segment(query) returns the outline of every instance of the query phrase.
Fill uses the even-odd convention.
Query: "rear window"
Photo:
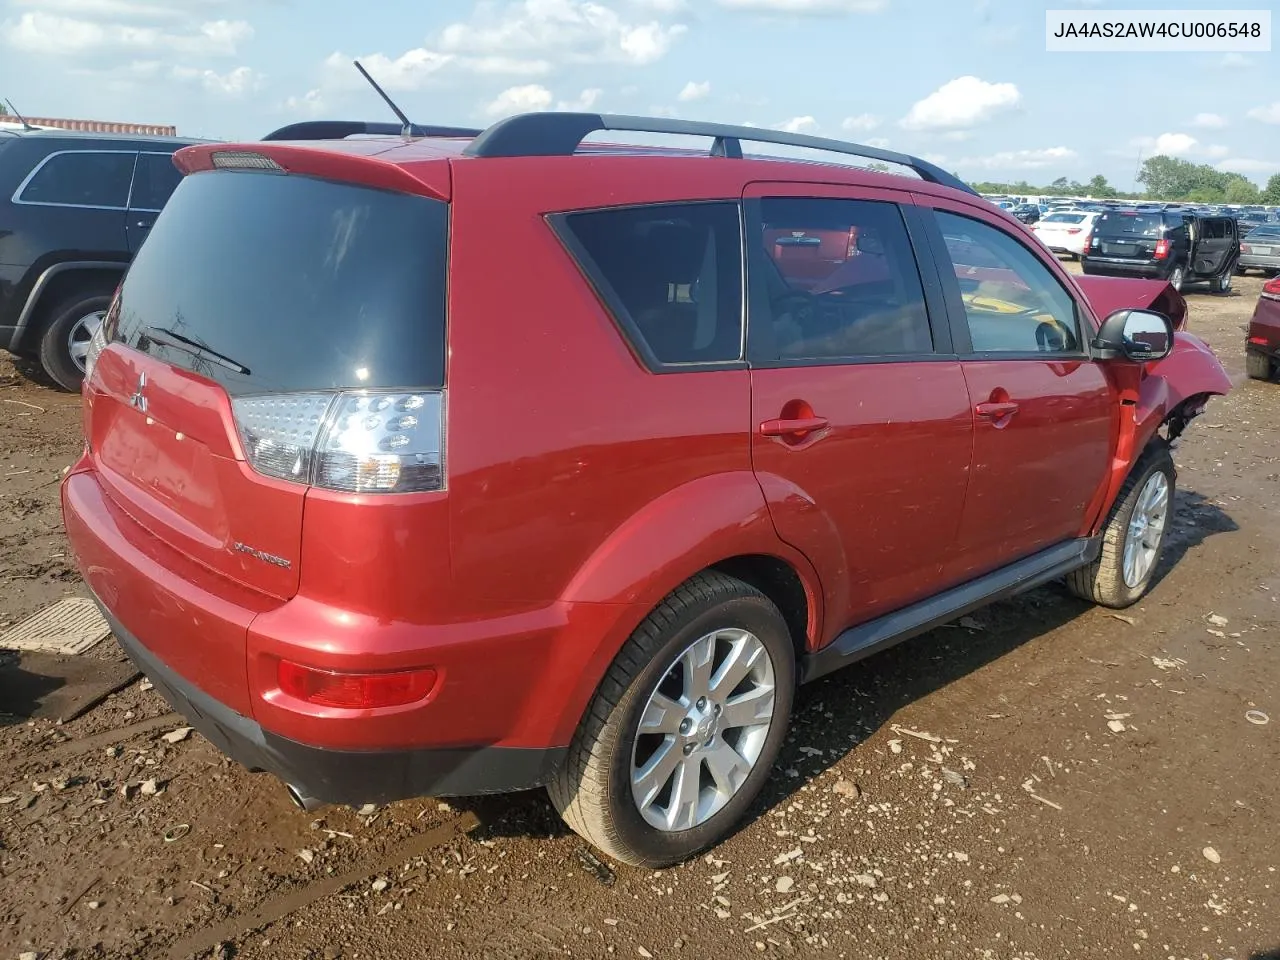
[[[230,394],[364,387],[437,387],[443,385],[448,205],[434,200],[292,175],[246,172],[214,172],[191,175],[178,186],[135,260],[122,287],[116,339],[174,365],[193,370],[224,385]]]
[[[557,222],[560,233],[622,329],[648,363],[663,366],[740,361],[742,354],[742,257],[739,213],[736,202],[702,202],[607,209],[566,215]]]
[[[1084,214],[1053,213],[1043,218],[1045,222],[1054,223],[1077,224],[1081,223],[1085,218]]]
[[[1160,214],[1138,213],[1120,213],[1108,212],[1100,215],[1094,226],[1094,234],[1102,236],[1127,236],[1156,238],[1161,236],[1165,220]]]

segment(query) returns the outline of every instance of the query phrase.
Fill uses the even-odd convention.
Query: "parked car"
[[[102,320],[116,286],[181,177],[171,160],[175,150],[198,141],[188,139],[79,133],[61,130],[20,129],[0,132],[0,347],[43,368],[44,374],[69,392],[80,388],[89,341]]]
[[[1274,377],[1280,368],[1280,277],[1275,277],[1265,282],[1249,326],[1246,345],[1246,370],[1249,377],[1261,380],[1268,380]]]
[[[1091,275],[1151,277],[1166,280],[1178,291],[1187,283],[1207,282],[1213,292],[1225,292],[1230,289],[1241,251],[1235,221],[1229,217],[1203,217],[1177,210],[1158,211],[1130,209],[1104,212],[1094,223],[1092,237],[1082,259],[1084,273]]]
[[[1037,237],[1054,253],[1070,255],[1074,259],[1079,259],[1083,253],[1085,244],[1091,233],[1093,224],[1098,217],[1097,213],[1072,209],[1049,213],[1036,222],[1032,228]]]
[[[1270,276],[1280,272],[1280,224],[1263,224],[1249,231],[1241,240],[1241,253],[1238,265],[1241,274],[1250,268],[1262,270]]]
[[[1032,224],[1036,222],[1041,218],[1042,212],[1038,204],[1018,204],[1009,211],[1016,219],[1025,224]]]
[[[475,136],[369,139],[377,125],[321,123],[256,143],[190,146],[175,156],[186,177],[159,218],[94,338],[83,395],[87,446],[61,487],[66,531],[78,564],[121,644],[173,706],[230,757],[283,778],[302,807],[544,787],[572,828],[619,861],[654,866],[679,862],[725,837],[758,796],[787,734],[795,687],[994,600],[1062,576],[1077,595],[1113,608],[1133,604],[1152,584],[1175,500],[1170,443],[1231,381],[1206,345],[1180,328],[1185,302],[1164,283],[1073,277],[1017,223],[944,171],[916,157],[789,133],[664,119],[547,113],[507,118]],[[913,178],[830,164],[744,157],[743,140],[909,166]],[[701,136],[713,140],[715,159],[646,147],[582,145],[585,136],[633,131]],[[494,283],[495,241],[516,250]]]

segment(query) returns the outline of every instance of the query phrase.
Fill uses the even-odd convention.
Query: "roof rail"
[[[325,120],[297,122],[278,129],[263,137],[263,141],[286,140],[339,140],[355,135],[397,136],[404,135],[423,138],[462,138],[475,137],[483,132],[478,129],[461,127],[412,125],[406,128],[399,124],[358,121],[334,121]]]
[[[543,112],[518,115],[497,122],[478,135],[464,150],[464,154],[475,157],[566,156],[573,155],[585,137],[598,131],[620,131],[699,136],[713,138],[712,155],[736,159],[743,158],[742,141],[770,143],[849,155],[906,166],[924,180],[976,195],[974,190],[949,173],[923,159],[897,152],[831,139],[760,128],[664,118],[568,112]]]

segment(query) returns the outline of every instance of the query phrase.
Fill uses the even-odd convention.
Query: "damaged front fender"
[[[1169,441],[1175,440],[1189,421],[1203,411],[1205,404],[1211,396],[1227,394],[1233,385],[1221,362],[1204,341],[1188,332],[1175,333],[1173,350],[1162,360],[1145,365],[1139,387],[1136,418],[1143,441],[1136,449],[1141,449],[1156,430],[1167,424]]]

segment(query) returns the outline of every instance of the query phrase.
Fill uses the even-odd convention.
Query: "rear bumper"
[[[1280,270],[1280,255],[1241,254],[1238,263],[1239,267]]]
[[[323,802],[352,804],[383,803],[414,796],[461,796],[521,790],[543,786],[563,759],[567,748],[547,749],[492,747],[385,751],[353,751],[318,748],[276,735],[209,696],[162,663],[105,608],[101,607],[120,645],[151,681],[166,701],[222,752],[251,770],[270,772],[305,795]]]
[[[1104,276],[1133,276],[1158,279],[1166,279],[1171,268],[1167,261],[1156,262],[1089,256],[1083,259],[1085,273]]]

